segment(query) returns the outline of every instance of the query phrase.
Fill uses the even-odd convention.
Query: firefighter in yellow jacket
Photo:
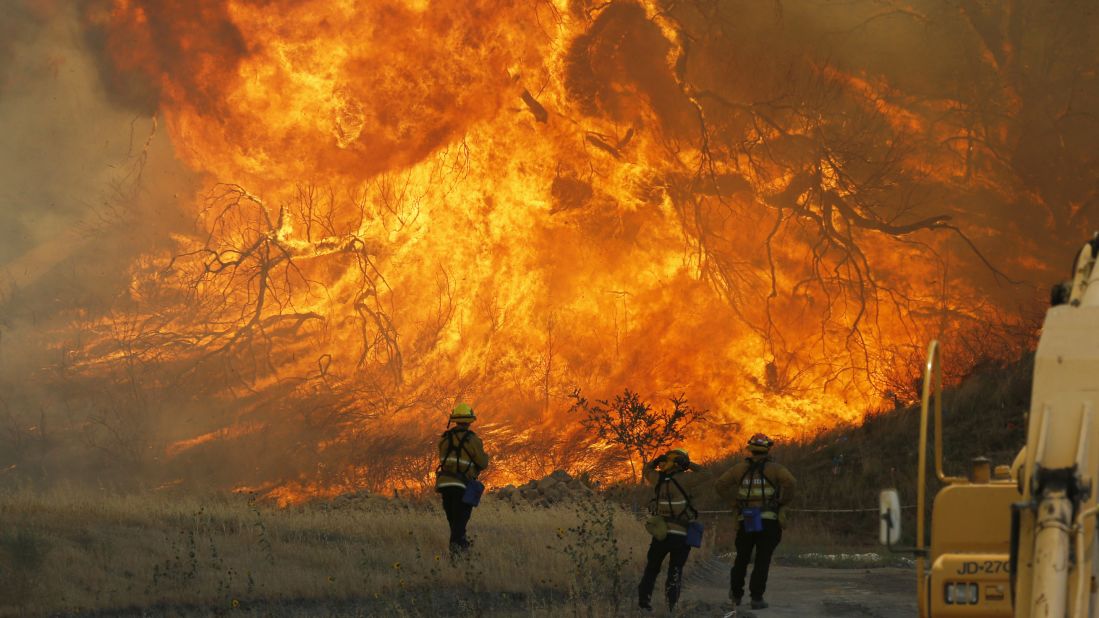
[[[452,552],[459,553],[467,549],[470,544],[466,534],[466,528],[480,495],[478,489],[484,489],[476,478],[488,466],[489,458],[485,452],[482,441],[469,427],[476,419],[473,408],[466,403],[459,403],[453,408],[449,421],[455,425],[443,433],[438,445],[440,464],[437,470],[436,491],[441,494],[443,506],[450,528],[450,548]]]
[[[644,478],[654,486],[653,516],[646,525],[653,537],[648,551],[645,569],[638,588],[640,609],[651,610],[651,595],[665,557],[671,555],[665,583],[665,597],[669,610],[674,610],[681,591],[683,569],[692,546],[688,541],[688,529],[696,524],[697,513],[692,504],[692,491],[702,482],[712,478],[700,465],[691,462],[685,449],[674,449],[645,465],[643,470]]]
[[[786,467],[773,461],[768,454],[774,442],[763,433],[757,433],[748,441],[749,457],[737,463],[714,483],[718,494],[731,502],[739,520],[735,542],[736,556],[730,575],[730,598],[734,605],[739,605],[743,597],[746,572],[754,550],[755,558],[749,588],[752,609],[762,609],[769,606],[764,597],[771,558],[781,539],[785,515],[782,510],[795,496],[796,480]]]

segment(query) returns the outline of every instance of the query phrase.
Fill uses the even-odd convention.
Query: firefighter
[[[665,557],[670,556],[665,585],[665,596],[669,611],[673,611],[680,595],[683,570],[692,546],[698,546],[701,539],[701,527],[694,521],[698,514],[692,504],[691,491],[710,476],[701,466],[690,461],[688,453],[685,449],[674,449],[646,464],[643,470],[645,480],[653,484],[655,494],[652,503],[653,516],[646,523],[646,527],[653,536],[647,555],[646,566],[638,588],[639,606],[642,610],[651,610],[651,597],[655,583]]]
[[[466,528],[476,501],[467,492],[471,484],[482,487],[476,479],[481,472],[488,467],[489,458],[485,452],[482,441],[469,427],[476,419],[473,408],[465,403],[458,403],[453,409],[449,419],[447,431],[443,433],[438,445],[440,464],[437,470],[436,491],[441,494],[443,506],[450,528],[449,546],[452,553],[457,554],[466,550],[471,545],[466,535]]]
[[[748,442],[749,457],[737,463],[715,482],[715,488],[720,496],[731,502],[738,518],[738,527],[735,541],[736,557],[730,575],[730,599],[735,606],[740,604],[743,597],[746,572],[754,550],[755,558],[749,588],[752,610],[769,607],[764,598],[771,558],[781,539],[785,516],[783,509],[795,496],[796,480],[786,467],[773,461],[768,454],[774,443],[766,434],[756,433]]]

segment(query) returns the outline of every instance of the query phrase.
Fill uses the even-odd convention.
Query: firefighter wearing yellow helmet
[[[488,467],[489,459],[484,450],[482,441],[469,427],[477,419],[472,407],[465,403],[458,403],[452,410],[449,419],[448,428],[442,435],[438,445],[440,461],[436,476],[436,491],[440,493],[450,529],[450,548],[452,553],[459,553],[467,549],[470,543],[466,535],[466,528],[472,514],[473,507],[477,505],[484,487],[477,478],[482,471]]]
[[[783,509],[795,496],[796,480],[787,468],[773,461],[769,454],[774,442],[766,434],[756,433],[746,443],[751,456],[737,463],[714,482],[717,493],[730,502],[739,519],[735,543],[736,555],[730,575],[730,599],[734,605],[739,605],[743,597],[746,572],[754,550],[755,558],[749,588],[752,609],[762,609],[769,606],[764,597],[771,558],[781,539],[785,516]]]
[[[643,471],[645,479],[654,486],[654,496],[650,504],[651,517],[646,522],[646,528],[653,537],[648,550],[645,568],[638,590],[640,609],[651,610],[651,599],[654,586],[665,557],[670,556],[665,585],[665,597],[669,610],[673,611],[680,595],[683,573],[691,548],[701,545],[701,525],[696,521],[698,513],[692,504],[692,493],[699,484],[710,479],[710,475],[699,464],[691,462],[686,449],[678,448],[669,451],[645,465]]]

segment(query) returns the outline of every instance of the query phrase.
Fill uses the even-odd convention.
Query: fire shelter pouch
[[[696,548],[701,548],[704,529],[702,522],[692,521],[687,527],[686,541],[687,545]]]
[[[645,528],[656,540],[661,541],[667,537],[667,524],[663,517],[659,515],[653,515],[644,521]]]
[[[463,503],[472,506],[478,506],[485,487],[483,483],[477,480],[469,480],[466,484],[466,488],[462,498]]]
[[[757,532],[762,531],[763,527],[762,520],[762,509],[757,507],[749,507],[741,510],[741,514],[743,518],[744,527],[747,532]]]

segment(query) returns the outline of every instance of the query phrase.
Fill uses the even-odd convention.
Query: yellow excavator
[[[880,492],[880,541],[896,551],[909,551],[916,556],[919,617],[992,616],[1040,618],[1081,618],[1099,616],[1097,589],[1099,538],[1096,534],[1098,505],[1094,485],[1099,466],[1099,269],[1095,269],[1099,248],[1099,233],[1078,253],[1071,280],[1054,287],[1036,352],[1026,443],[1011,466],[995,466],[985,458],[972,459],[965,477],[947,476],[943,468],[942,431],[942,383],[938,342],[930,343],[924,375],[919,438],[915,548],[896,549],[900,536],[900,503],[895,488]],[[935,495],[930,522],[930,545],[927,541],[926,508],[928,425],[934,414],[934,468],[942,489]]]

